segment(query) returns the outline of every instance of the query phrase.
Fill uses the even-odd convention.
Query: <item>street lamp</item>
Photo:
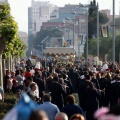
[[[42,54],[42,58],[43,56],[43,44],[49,37],[50,36],[46,36],[41,42]]]
[[[84,14],[77,14],[80,15],[86,15],[86,62],[88,62],[88,9],[87,12]],[[81,25],[80,27],[80,22],[78,18],[79,25],[78,23],[79,30],[78,35],[80,35],[80,29]],[[78,55],[80,51],[80,45],[78,45],[78,52],[79,50]],[[73,13],[72,11],[72,14],[76,14],[75,10]]]
[[[113,44],[112,49],[112,53],[113,51],[112,56],[112,60],[114,64],[115,62],[115,0],[113,0],[113,35],[112,46]]]
[[[99,57],[99,4],[97,3],[97,6],[91,6],[91,5],[84,6],[88,8],[96,8],[97,9],[97,56]],[[87,34],[87,37],[88,37],[88,34]],[[88,44],[88,43],[85,43]],[[89,18],[87,17],[87,18]],[[88,19],[87,19],[88,20]],[[88,38],[87,39],[88,39]],[[86,49],[87,49],[87,48]],[[88,51],[88,50],[87,51]]]
[[[70,46],[69,34],[70,30],[69,27],[69,23],[66,22],[70,20],[67,16],[67,18],[65,18],[65,23],[64,21],[65,27],[66,29],[67,27],[67,34],[68,32],[66,39],[67,37],[67,43],[68,41]]]
[[[72,21],[73,22],[72,27],[73,25],[73,48],[75,48],[74,41],[75,43],[75,28],[74,19],[68,17],[66,18],[65,19],[71,22]]]
[[[40,47],[41,47],[42,51],[41,49],[41,55],[43,58],[43,44],[37,46]]]

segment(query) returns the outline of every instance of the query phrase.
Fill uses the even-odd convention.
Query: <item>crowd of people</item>
[[[120,71],[116,64],[112,64],[106,63],[105,62],[103,66],[98,66],[94,65],[92,66],[86,65],[82,65],[78,62],[73,65],[67,64],[64,66],[60,65],[56,66],[55,62],[51,61],[50,61],[46,63],[46,67],[44,66],[45,64],[41,67],[40,64],[35,66],[31,63],[30,59],[26,61],[24,60],[23,60],[15,66],[15,70],[14,71],[6,70],[6,74],[4,78],[4,91],[7,92],[12,92],[17,95],[16,96],[17,101],[21,100],[21,95],[22,93],[26,93],[31,99],[33,101],[37,104],[37,109],[30,118],[30,120],[48,120],[46,119],[53,120],[86,120],[94,120],[100,118],[98,119],[102,120],[103,118],[98,117],[102,115],[96,115],[97,113],[94,116],[94,114],[99,108],[104,107],[111,108],[106,110],[109,110],[103,114],[108,114],[112,108],[113,108],[116,104],[119,109],[120,99]],[[78,103],[80,104],[76,104],[76,99],[74,94],[78,94]],[[0,91],[2,94],[2,101],[4,101],[3,91],[1,88]],[[119,112],[114,115],[120,116],[120,111]],[[38,116],[42,119],[37,119],[37,115]],[[33,117],[35,113],[36,117]],[[40,112],[41,110],[45,112]],[[119,117],[115,119],[117,120]],[[105,119],[103,120],[107,120],[107,118]],[[108,120],[112,120],[114,119],[110,119]]]

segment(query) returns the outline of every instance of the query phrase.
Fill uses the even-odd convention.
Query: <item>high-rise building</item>
[[[28,35],[29,37],[32,33],[32,8],[30,6],[28,9]]]
[[[84,16],[87,14],[87,9],[81,4],[76,4],[78,5],[74,4],[76,5],[72,4],[74,5],[70,4],[68,4],[63,7],[56,8],[55,11],[54,10],[51,14],[51,18],[49,22],[65,22],[65,20],[66,18],[75,19],[76,16],[80,16],[80,13],[83,17]]]
[[[49,3],[51,2],[40,1],[36,1],[32,0],[31,5],[32,6],[28,8],[28,35],[32,34],[30,33],[34,34],[39,31],[40,31],[41,27],[43,22],[48,22],[46,21],[50,20],[50,15],[52,12],[53,10],[54,12],[55,6],[51,4]]]

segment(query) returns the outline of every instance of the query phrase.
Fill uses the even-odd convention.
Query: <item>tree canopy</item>
[[[22,42],[18,36],[18,26],[14,19],[10,14],[10,8],[9,4],[0,4],[0,54],[2,54],[4,58],[7,58],[8,56],[8,54],[21,56],[24,52],[24,51],[26,48],[26,47],[23,42]]]
[[[39,49],[39,47],[38,47],[41,43],[42,40],[48,36],[49,36],[49,38],[54,36],[55,37],[61,37],[62,35],[62,31],[60,29],[56,28],[49,28],[47,29],[42,29],[34,35],[31,35],[29,38],[29,44],[28,42],[29,45],[34,47],[35,49]]]
[[[88,33],[89,39],[93,39],[92,38],[94,34],[96,37],[97,33],[97,7],[98,7],[96,3],[96,0],[94,0],[90,2],[89,9],[89,16],[88,29]],[[107,23],[108,21],[107,15],[100,12],[99,13],[99,23],[100,25],[103,24]]]
[[[105,54],[108,54],[108,60],[112,60],[112,37],[108,37],[110,38],[100,38],[99,43],[99,53],[100,51],[99,55],[101,56],[99,56],[103,61],[105,57]],[[95,39],[91,40],[89,40],[88,45],[88,54],[91,55],[96,56],[97,50],[97,40]],[[116,61],[119,62],[120,47],[120,35],[116,36],[115,44],[116,42],[115,47],[115,54],[116,52],[115,57]],[[86,52],[86,46],[85,48],[85,52],[84,55]]]

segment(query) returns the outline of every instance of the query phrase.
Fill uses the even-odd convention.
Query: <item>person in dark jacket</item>
[[[6,70],[6,76],[5,74],[3,83],[4,87],[4,90],[6,93],[7,89],[7,82],[10,77],[10,71],[8,70]]]
[[[109,88],[109,95],[110,105],[111,107],[116,105],[119,104],[120,104],[120,76],[118,75],[117,74],[114,81],[111,81],[111,84]]]
[[[58,77],[56,76],[52,79],[54,80],[49,87],[49,89],[51,93],[52,101],[51,100],[52,103],[57,105],[60,110],[63,108],[64,102],[63,97],[64,99],[65,93],[66,93],[61,84],[58,83]]]
[[[70,80],[67,79],[67,75],[65,74],[61,75],[63,76],[64,83],[67,85],[66,92],[67,92],[66,95],[72,94],[73,92],[73,87]]]
[[[84,116],[85,118],[85,115],[81,107],[75,104],[75,97],[72,95],[68,95],[66,99],[66,103],[68,104],[64,107],[63,106],[62,112],[66,113],[68,116],[69,119],[72,115],[76,114],[80,114]]]
[[[78,78],[78,94],[79,100],[79,104],[85,112],[86,108],[85,110],[86,107],[85,106],[85,90],[87,86],[87,80],[91,79],[90,78],[90,76],[88,75],[86,75],[85,78]]]
[[[44,81],[41,79],[40,74],[37,74],[36,77],[35,83],[36,81],[38,88],[39,86],[39,96],[41,99],[41,104],[43,99],[45,88]]]
[[[94,87],[92,82],[91,81],[87,81],[87,88],[86,88],[84,93],[85,95],[85,100],[86,114],[86,119],[90,120],[94,120],[93,116],[94,112],[98,109],[100,96],[99,90],[98,92]]]

